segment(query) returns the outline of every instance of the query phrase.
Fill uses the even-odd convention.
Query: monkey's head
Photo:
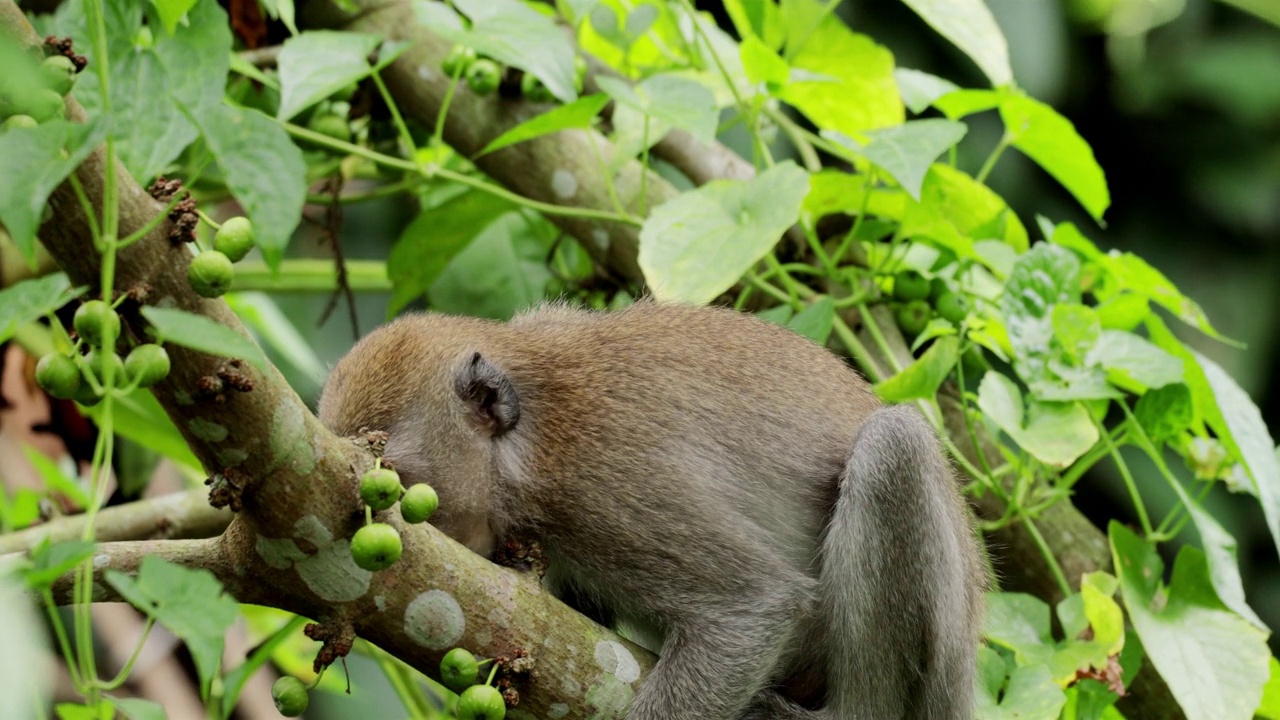
[[[494,469],[494,439],[512,430],[520,417],[519,399],[507,376],[489,360],[484,349],[500,325],[475,319],[426,314],[405,317],[372,332],[339,361],[328,378],[319,403],[319,418],[334,433],[348,437],[365,431],[386,431],[388,438],[383,460],[398,471],[405,485],[427,482],[439,493],[440,507],[431,519],[431,523],[480,554],[488,554],[495,541],[490,523],[490,498]]]

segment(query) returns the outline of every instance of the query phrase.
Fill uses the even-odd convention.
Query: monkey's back
[[[731,310],[641,303],[618,313],[589,313],[558,306],[542,307],[509,322],[508,347],[494,348],[494,360],[511,375],[525,411],[532,475],[552,480],[570,475],[588,477],[599,497],[584,500],[620,510],[651,507],[655,519],[692,512],[689,507],[663,507],[662,487],[683,506],[704,501],[707,507],[724,508],[726,500],[756,531],[794,566],[813,567],[817,539],[859,426],[879,405],[865,381],[834,354],[780,326]],[[539,501],[553,516],[557,503],[585,501],[555,497],[553,492]],[[643,495],[633,492],[641,475],[645,478]],[[574,437],[573,443],[555,442],[555,438]]]

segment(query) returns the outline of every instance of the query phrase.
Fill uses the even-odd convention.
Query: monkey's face
[[[407,317],[370,333],[341,359],[328,378],[319,405],[319,419],[338,435],[351,436],[374,430],[388,433],[384,462],[398,471],[404,484],[429,483],[440,496],[440,506],[429,522],[480,554],[489,554],[495,546],[490,497],[493,477],[492,437],[510,427],[518,413],[513,394],[499,395],[490,385],[498,381],[485,372],[490,368],[473,349],[477,341],[470,321],[442,316],[426,315]],[[497,403],[499,399],[507,399],[502,415],[477,413],[477,403]]]

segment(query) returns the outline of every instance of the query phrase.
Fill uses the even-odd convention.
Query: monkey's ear
[[[508,376],[500,369],[476,351],[461,367],[455,379],[455,391],[472,411],[474,420],[494,437],[501,436],[513,428],[519,420],[520,410],[519,401],[515,389]]]

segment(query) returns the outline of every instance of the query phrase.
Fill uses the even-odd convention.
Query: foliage
[[[199,200],[235,199],[250,220],[267,291],[304,274],[289,252],[305,204],[339,207],[378,198],[405,196],[418,208],[384,262],[393,313],[420,301],[435,309],[498,317],[553,295],[598,308],[624,306],[646,289],[662,301],[729,304],[758,314],[854,358],[885,400],[916,403],[941,428],[940,389],[958,389],[967,444],[981,433],[998,439],[999,463],[942,435],[973,496],[999,498],[1006,513],[982,524],[988,533],[1016,523],[1038,539],[1037,520],[1100,461],[1118,465],[1140,526],[1108,530],[1116,571],[1068,578],[1043,540],[1040,546],[1063,598],[1053,609],[1063,635],[1054,637],[1048,603],[1027,594],[992,592],[980,661],[981,718],[1121,718],[1114,704],[1144,665],[1160,673],[1192,720],[1278,716],[1276,665],[1265,644],[1268,633],[1245,600],[1233,539],[1204,505],[1220,487],[1255,498],[1280,548],[1280,463],[1274,442],[1250,398],[1220,366],[1188,348],[1166,324],[1166,317],[1224,342],[1199,306],[1136,254],[1101,250],[1075,225],[1017,212],[983,183],[1006,149],[1014,148],[1048,172],[1099,222],[1112,201],[1104,172],[1072,122],[1017,87],[1000,30],[978,0],[905,3],[981,68],[992,87],[967,89],[896,63],[890,51],[834,15],[837,2],[728,0],[733,36],[683,0],[564,0],[555,6],[509,0],[413,1],[415,17],[448,40],[538,79],[557,100],[465,157],[444,143],[444,127],[408,117],[382,75],[409,47],[368,33],[306,29],[283,42],[275,69],[257,68],[236,51],[225,12],[211,0],[69,0],[36,23],[48,34],[71,37],[90,63],[72,93],[90,115],[87,124],[57,119],[0,133],[0,220],[23,255],[34,258],[38,225],[50,193],[101,143],[144,186],[162,175],[181,178]],[[149,557],[134,576],[108,575],[117,591],[188,644],[210,707],[227,717],[248,674],[268,661],[299,623],[284,623],[242,668],[220,668],[221,639],[236,610],[208,575]],[[500,188],[477,164],[568,132],[589,133],[615,150],[598,158],[612,207],[574,206],[572,187],[555,189],[565,204],[540,202]],[[641,173],[638,189],[614,186],[626,162],[654,166],[655,145],[675,133],[705,143],[744,131],[754,177],[713,180],[654,204],[659,176]],[[102,430],[92,476],[111,466],[115,433],[191,465],[176,429],[121,376],[99,376],[92,417]],[[31,329],[60,352],[79,351],[52,312],[81,293],[57,273],[0,291],[0,340]],[[51,583],[74,570],[74,637],[91,634],[92,531],[81,541],[40,546],[22,576],[52,606]],[[142,310],[157,341],[269,366],[257,344],[206,317],[161,306]],[[895,307],[894,278],[907,269],[968,301],[963,318],[930,316],[905,359],[893,351],[902,333],[878,309]],[[101,680],[86,645],[70,646],[57,614],[50,615],[83,706],[59,706],[61,717],[94,717],[105,706],[131,717],[154,717],[154,709],[110,696],[121,680]],[[553,222],[565,217],[636,229],[642,281],[602,282],[594,235],[560,236]],[[234,306],[285,361],[307,369],[321,366],[278,313],[257,312],[233,295]],[[1162,518],[1151,518],[1121,448],[1147,455],[1179,502]],[[977,169],[956,165],[973,115],[996,112],[1004,133]],[[109,204],[94,222],[95,246],[110,259],[141,236],[117,237],[118,209]],[[603,69],[588,88],[578,84],[563,24]],[[11,530],[35,521],[32,497],[17,495],[0,503],[0,524]],[[1168,581],[1157,552],[1191,521],[1201,546],[1180,548]],[[383,658],[411,713],[434,713],[392,662]],[[337,114],[350,141],[314,131],[313,117]],[[438,117],[449,118],[451,97],[471,92],[455,71]],[[307,196],[319,182],[374,189]],[[276,0],[265,7],[292,27],[292,3]],[[112,304],[113,270],[103,269],[101,299]],[[82,501],[93,514],[103,501],[97,483]]]

